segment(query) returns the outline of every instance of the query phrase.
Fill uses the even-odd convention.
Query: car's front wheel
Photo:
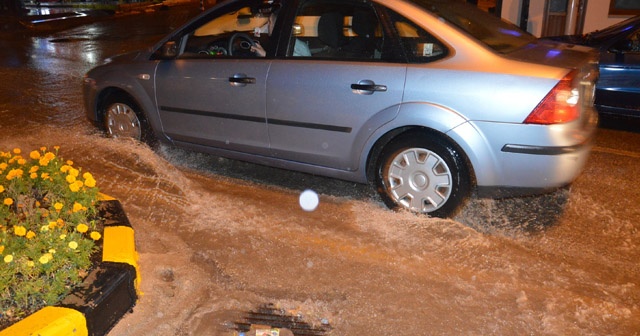
[[[135,103],[130,98],[116,96],[109,99],[105,105],[104,116],[104,127],[108,136],[114,138],[132,138],[136,140],[146,142],[150,144],[153,142],[153,135],[145,119]]]
[[[413,212],[426,214],[437,217],[450,217],[459,209],[469,195],[471,187],[469,169],[461,152],[440,137],[420,132],[411,132],[399,136],[388,144],[382,151],[377,161],[375,178],[377,189],[384,202],[392,209],[403,208]]]

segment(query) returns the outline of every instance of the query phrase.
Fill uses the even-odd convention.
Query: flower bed
[[[139,281],[133,232],[118,202],[112,199],[101,199],[92,175],[74,167],[72,161],[63,161],[58,155],[59,148],[55,147],[53,152],[44,148],[30,152],[28,158],[23,157],[19,148],[9,152],[0,152],[0,258],[0,329],[14,323],[0,334],[18,331],[27,334],[27,329],[38,335],[44,322],[44,328],[64,326],[71,321],[72,330],[83,329],[72,322],[80,319],[92,335],[106,333],[117,320],[136,303],[135,281]],[[29,315],[25,322],[15,329],[15,322]]]

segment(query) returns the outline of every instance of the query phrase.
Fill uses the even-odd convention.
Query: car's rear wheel
[[[105,130],[108,136],[114,138],[131,138],[151,144],[154,142],[153,134],[147,122],[142,113],[135,103],[130,99],[125,97],[115,96],[109,98],[105,104],[104,117],[104,124]]]
[[[411,132],[399,136],[388,144],[382,151],[377,162],[375,180],[378,191],[386,205],[393,209],[406,209],[413,212],[426,214],[437,217],[450,217],[460,208],[468,196],[471,188],[470,183],[471,179],[466,161],[459,150],[440,137],[418,132]]]

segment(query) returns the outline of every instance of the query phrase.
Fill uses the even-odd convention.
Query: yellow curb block
[[[103,201],[113,201],[117,199],[107,195],[100,192],[98,192],[98,200]]]
[[[135,288],[140,296],[139,285],[141,280],[140,271],[138,265],[138,255],[135,248],[134,230],[130,227],[120,226],[110,226],[104,228],[103,256],[102,260],[106,262],[113,262],[126,263],[134,267],[136,271]]]
[[[0,336],[89,336],[87,320],[83,313],[77,310],[70,308],[51,306],[47,306],[28,316],[22,320],[0,331]],[[135,248],[135,239],[133,227],[125,226],[105,226],[103,234],[103,249],[102,262],[126,263],[134,267],[136,275],[134,280],[135,292],[139,298],[142,294],[139,290],[141,278],[138,263],[138,254]],[[99,201],[113,201],[118,200],[107,195],[99,193]]]
[[[59,335],[80,336],[88,336],[88,331],[84,315],[74,309],[48,306],[40,310],[17,323],[0,332],[0,335],[13,336],[26,336],[30,335],[47,336]]]

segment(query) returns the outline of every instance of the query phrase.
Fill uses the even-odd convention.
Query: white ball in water
[[[314,211],[317,207],[319,203],[319,199],[317,193],[311,190],[307,189],[301,193],[299,199],[299,203],[302,209],[306,211]]]

